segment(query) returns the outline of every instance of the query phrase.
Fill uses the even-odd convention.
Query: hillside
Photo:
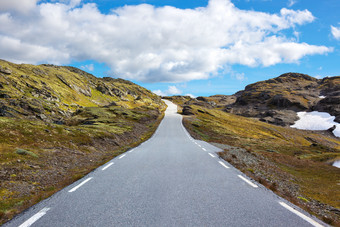
[[[192,98],[183,96],[165,97],[181,106],[179,112],[184,115],[183,124],[194,138],[209,142],[223,150],[219,155],[231,164],[276,193],[308,211],[328,223],[335,225],[340,223],[340,204],[338,199],[340,194],[339,182],[340,169],[331,165],[334,161],[340,159],[340,139],[327,131],[315,131],[299,130],[288,127],[283,127],[263,122],[255,118],[249,118],[225,112],[226,103],[235,101],[237,97],[233,96],[216,95],[218,96]],[[316,103],[320,101],[316,96],[315,98]],[[250,109],[253,103],[249,103]],[[310,83],[319,82],[314,80]],[[255,100],[256,104],[261,102]],[[246,90],[250,91],[249,86]]]
[[[246,86],[245,90],[238,92],[233,96],[236,98],[234,103],[226,103],[225,107],[225,111],[236,114],[248,117],[254,117],[266,122],[283,126],[288,126],[294,123],[298,118],[295,112],[302,111],[315,111],[327,112],[336,117],[335,121],[340,122],[340,76],[321,79],[317,79],[304,74],[294,73],[286,73],[276,78],[251,84]]]
[[[136,146],[151,136],[162,118],[165,106],[159,97],[146,89],[126,80],[107,78],[98,78],[77,68],[48,65],[39,65],[15,64],[0,60],[0,189],[0,224],[9,219],[22,210],[43,199],[83,176],[95,168],[132,147]]]
[[[145,105],[152,107],[157,107],[161,102],[159,97],[147,90],[131,82],[120,79],[104,78],[97,78],[79,69],[72,67],[65,67],[50,65],[44,65],[36,66],[23,64],[18,65],[3,61],[0,61],[0,93],[1,103],[0,116],[21,118],[38,119],[51,123],[64,124],[78,114],[76,111],[85,107],[121,106],[130,109]]]

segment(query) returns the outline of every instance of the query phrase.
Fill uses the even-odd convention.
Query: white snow
[[[336,161],[333,163],[333,167],[334,166],[338,168],[340,168],[340,161]]]
[[[327,97],[325,96],[319,96],[319,98],[323,99]]]
[[[335,117],[330,115],[329,113],[323,112],[314,111],[312,112],[297,112],[298,116],[300,119],[296,121],[294,125],[290,126],[293,128],[308,130],[326,130],[336,125],[336,129],[332,132],[335,136],[340,137],[340,124],[334,121]]]

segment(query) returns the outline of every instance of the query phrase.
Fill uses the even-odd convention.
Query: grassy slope
[[[143,88],[128,81],[117,79],[100,79],[75,68],[48,66],[18,65],[0,60],[0,67],[12,70],[11,74],[0,74],[0,93],[7,95],[0,99],[0,107],[5,109],[13,117],[0,117],[0,224],[6,221],[24,209],[47,197],[128,149],[137,145],[151,136],[157,127],[162,117],[165,107],[158,96]],[[42,113],[47,117],[43,121],[38,118]],[[54,124],[55,120],[63,122],[63,124]],[[97,89],[100,85],[104,89]],[[57,77],[62,77],[64,82]]]
[[[184,118],[184,124],[194,137],[207,141],[230,145],[234,147],[242,148],[253,157],[257,157],[257,161],[265,162],[269,161],[268,166],[264,164],[252,165],[248,163],[244,163],[238,166],[244,172],[277,191],[277,193],[300,205],[308,208],[308,203],[312,203],[309,211],[318,215],[326,221],[335,223],[339,220],[339,215],[325,211],[320,213],[312,208],[316,203],[327,204],[337,209],[340,209],[340,200],[339,202],[340,190],[339,183],[340,169],[330,166],[328,161],[340,158],[340,140],[334,137],[317,133],[276,126],[248,118],[226,113],[217,109],[209,109],[191,104],[195,115]],[[282,176],[289,177],[293,185],[298,187],[297,192],[292,193],[279,191],[277,187],[280,183],[274,181],[283,180]],[[239,164],[238,155],[229,155],[229,149],[225,149],[225,151],[219,155],[232,163]],[[177,98],[172,101],[182,104],[185,100],[181,98]],[[263,178],[255,178],[260,174]],[[276,168],[272,170],[269,168]],[[295,196],[299,198],[292,198]]]

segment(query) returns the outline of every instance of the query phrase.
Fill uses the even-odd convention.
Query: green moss
[[[305,202],[309,202],[309,200],[303,197],[300,196],[298,197],[297,198]]]
[[[33,157],[38,158],[38,157],[39,156],[34,153],[33,152],[18,148],[18,149],[15,150],[15,153],[21,155],[29,155]]]

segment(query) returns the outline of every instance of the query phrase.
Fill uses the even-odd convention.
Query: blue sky
[[[232,94],[243,89],[247,84],[275,77],[287,72],[296,72],[308,74],[319,78],[339,75],[340,45],[340,1],[336,0],[190,0],[183,1],[177,0],[124,0],[114,0],[1,0],[0,8],[0,58],[18,63],[30,63],[34,64],[47,63],[76,66],[99,77],[108,76],[126,78],[159,94],[170,95],[182,95],[207,96],[217,94]]]

